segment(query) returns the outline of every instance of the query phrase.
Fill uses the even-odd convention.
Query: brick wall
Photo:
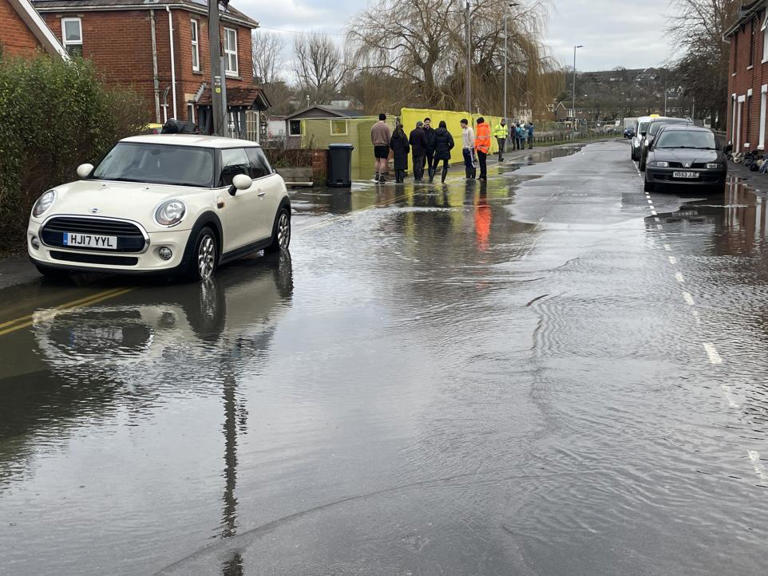
[[[14,56],[29,56],[34,55],[35,51],[42,48],[35,37],[29,29],[26,23],[21,19],[16,11],[7,0],[0,0],[0,41],[6,54]]]
[[[140,94],[147,101],[147,122],[155,122],[155,110],[151,34],[151,19],[154,12],[156,36],[160,108],[160,122],[163,117],[163,92],[172,84],[168,14],[165,10],[151,10],[72,13],[47,13],[43,15],[55,35],[61,38],[61,18],[66,17],[81,17],[83,36],[83,56],[92,60],[109,84],[129,88]],[[183,10],[172,10],[177,115],[179,119],[190,120],[186,102],[199,88],[202,82],[211,83],[207,19],[205,16]],[[227,78],[228,86],[251,84],[253,79],[251,60],[251,34],[248,28],[226,23],[222,26],[238,29],[238,61],[240,73],[238,78]],[[191,19],[198,20],[200,71],[192,71]],[[168,118],[173,116],[172,89],[167,94]]]
[[[727,121],[727,139],[734,144],[734,148],[744,151],[757,149],[760,141],[761,87],[768,82],[768,62],[763,63],[764,32],[760,30],[765,14],[764,10],[754,15],[753,19],[746,21],[730,39],[730,50]],[[734,124],[734,93],[736,97],[736,121]],[[739,103],[739,99],[743,99],[743,103]],[[739,123],[739,108],[741,112]]]

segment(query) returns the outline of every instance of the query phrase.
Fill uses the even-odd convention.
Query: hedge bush
[[[108,89],[104,86],[91,63],[80,59],[67,63],[42,54],[30,60],[3,57],[0,51],[0,251],[24,246],[26,225],[31,206],[40,194],[50,187],[76,179],[75,168],[83,162],[96,162],[121,138],[139,132],[144,123],[146,108],[142,100],[132,92]]]

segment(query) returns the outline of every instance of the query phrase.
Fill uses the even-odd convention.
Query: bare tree
[[[294,39],[295,71],[301,89],[309,94],[315,103],[321,103],[329,101],[338,90],[344,81],[346,73],[346,66],[341,51],[327,35],[321,34],[301,34]]]
[[[509,14],[507,45],[508,52],[509,102],[513,106],[545,110],[555,96],[550,73],[559,66],[546,56],[541,40],[547,14],[545,0],[536,0],[507,13],[509,2],[504,0],[474,0],[470,7],[470,50],[467,58],[467,16],[465,0],[384,0],[376,6],[362,13],[348,29],[348,42],[353,47],[356,67],[361,71],[388,77],[411,88],[411,105],[416,104],[456,109],[465,107],[466,71],[471,66],[473,106],[498,113],[503,109],[504,49],[504,13]]]
[[[279,80],[279,73],[284,62],[283,58],[284,42],[282,36],[276,33],[272,33],[261,30],[254,30],[252,36],[252,60],[254,79],[261,84],[271,84]]]
[[[697,109],[710,117],[713,126],[722,127],[725,123],[727,104],[728,70],[730,47],[727,41],[723,40],[724,34],[734,22],[741,4],[740,0],[674,0],[673,5],[678,10],[670,25],[669,31],[677,41],[682,53],[675,62],[675,76],[682,86],[685,95],[695,99]],[[760,23],[753,23],[759,31]]]
[[[355,48],[355,61],[357,69],[391,75],[417,87],[424,104],[438,106],[446,100],[440,86],[449,76],[457,59],[453,39],[458,33],[456,27],[460,25],[463,1],[455,0],[386,0],[363,12],[353,21],[348,31],[348,40]]]

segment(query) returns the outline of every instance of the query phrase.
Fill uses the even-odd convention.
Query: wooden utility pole
[[[209,15],[208,19],[209,41],[211,73],[212,107],[213,133],[218,136],[226,136],[226,102],[225,98],[226,90],[226,80],[222,64],[220,51],[221,47],[219,17],[219,5],[218,0],[209,0]]]

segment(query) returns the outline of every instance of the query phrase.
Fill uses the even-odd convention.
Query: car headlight
[[[665,161],[654,161],[649,163],[650,166],[659,167],[665,167],[663,168],[669,167],[669,163]]]
[[[186,212],[186,206],[181,200],[170,200],[161,204],[155,211],[155,219],[157,223],[163,226],[172,227],[178,225],[183,219]]]
[[[717,169],[722,167],[723,166],[719,163],[707,163],[706,166],[707,169]]]
[[[36,201],[33,207],[32,211],[33,217],[39,217],[44,213],[52,206],[55,201],[56,197],[56,190],[48,190]]]

